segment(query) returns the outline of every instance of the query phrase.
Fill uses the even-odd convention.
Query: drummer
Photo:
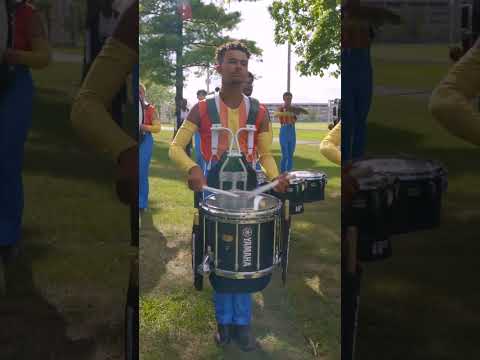
[[[211,124],[207,110],[207,102],[203,100],[196,104],[179,130],[170,147],[169,156],[181,170],[188,174],[188,185],[191,190],[198,192],[202,190],[209,172],[215,173],[222,164],[220,152],[218,157],[219,161],[214,160],[212,165],[208,168],[208,162],[212,160],[210,144],[211,138]],[[218,345],[227,345],[233,338],[243,351],[253,351],[256,347],[256,340],[252,335],[250,326],[252,309],[252,303],[251,294],[243,290],[241,285],[244,281],[251,282],[256,280],[235,280],[219,277],[212,273],[209,278],[215,290],[214,295],[214,300],[217,325],[215,340]],[[216,54],[216,69],[222,79],[222,85],[219,93],[215,95],[219,105],[219,115],[222,125],[229,128],[235,133],[241,123],[245,123],[247,115],[246,108],[247,97],[242,94],[244,84],[247,79],[250,51],[241,42],[231,42],[218,47]],[[279,183],[275,189],[279,192],[285,192],[289,184],[286,174],[279,175],[277,166],[270,150],[271,138],[268,132],[269,126],[265,106],[259,105],[255,138],[255,145],[259,160],[269,180],[278,179]],[[187,156],[185,149],[196,131],[200,132],[202,153],[206,165],[203,170]],[[225,151],[229,143],[226,138],[219,137],[219,151]],[[242,153],[248,158],[247,150],[241,146]],[[221,288],[229,288],[228,292],[224,292]]]
[[[451,69],[447,75],[437,87],[432,94],[429,105],[430,110],[435,119],[453,135],[458,137],[474,145],[480,145],[480,114],[478,109],[474,109],[473,100],[480,92],[480,37],[472,47]]]
[[[340,147],[341,137],[341,122],[339,121],[327,134],[320,144],[320,150],[322,154],[330,161],[338,165],[341,165],[341,151]]]

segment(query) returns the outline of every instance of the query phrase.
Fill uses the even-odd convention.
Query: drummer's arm
[[[200,120],[198,108],[198,104],[192,108],[186,120],[182,124],[177,133],[170,146],[169,153],[169,157],[177,166],[181,170],[186,173],[189,173],[191,169],[198,165],[187,155],[186,150],[187,145],[190,143],[194,134],[199,129]]]
[[[279,176],[278,168],[274,158],[271,152],[271,147],[273,140],[273,135],[272,130],[271,123],[268,116],[265,116],[265,118],[260,125],[258,133],[257,144],[257,148],[259,159],[260,164],[268,179],[271,180]]]
[[[480,145],[480,113],[473,106],[473,99],[480,94],[480,38],[473,47],[451,69],[445,78],[434,91],[431,97],[429,107],[432,114],[440,124],[446,128],[450,133],[476,145]]]
[[[337,165],[341,165],[341,153],[340,149],[341,135],[341,122],[340,122],[329,131],[323,140],[321,141],[320,148],[321,153],[329,160]]]
[[[123,130],[116,124],[107,110],[113,98],[124,83],[127,76],[138,59],[138,53],[124,43],[114,38],[109,38],[92,65],[73,104],[71,116],[72,125],[81,138],[99,152],[106,153],[116,163],[123,152],[136,146],[136,142]]]

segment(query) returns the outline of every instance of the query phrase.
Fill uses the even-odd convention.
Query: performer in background
[[[3,43],[0,48],[0,202],[0,251],[5,259],[15,255],[18,250],[18,245],[21,238],[21,230],[24,201],[22,174],[24,151],[24,146],[31,124],[34,93],[34,86],[30,70],[45,68],[50,62],[50,50],[45,28],[40,15],[33,5],[25,1],[9,1],[1,0],[0,5],[0,19],[3,28],[0,28]]]

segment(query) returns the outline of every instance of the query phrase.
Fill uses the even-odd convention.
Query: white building
[[[462,32],[462,7],[464,18],[469,17],[471,22],[472,12],[468,13],[467,7],[472,5],[475,0],[366,0],[361,2],[367,5],[387,8],[393,11],[399,15],[405,20],[405,24],[399,25],[385,25],[377,33],[376,40],[381,42],[426,43],[456,43],[460,41]]]

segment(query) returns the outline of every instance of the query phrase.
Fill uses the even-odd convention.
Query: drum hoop
[[[272,273],[276,265],[271,266],[271,267],[257,271],[249,272],[237,272],[225,270],[217,268],[214,269],[215,274],[219,276],[231,279],[255,279],[259,278],[264,277]]]
[[[231,219],[236,219],[241,220],[245,219],[269,217],[274,217],[280,210],[282,206],[282,201],[273,196],[266,194],[261,195],[272,200],[277,204],[274,207],[266,209],[258,210],[251,209],[239,211],[235,212],[230,210],[226,210],[220,207],[207,205],[206,201],[211,195],[204,200],[200,202],[200,207],[205,213],[213,216],[224,217]]]
[[[325,173],[316,171],[314,172],[309,173],[308,176],[300,175],[302,176],[297,175],[299,171],[295,171],[291,173],[292,175],[296,176],[297,179],[304,179],[305,181],[324,180],[327,176]]]

